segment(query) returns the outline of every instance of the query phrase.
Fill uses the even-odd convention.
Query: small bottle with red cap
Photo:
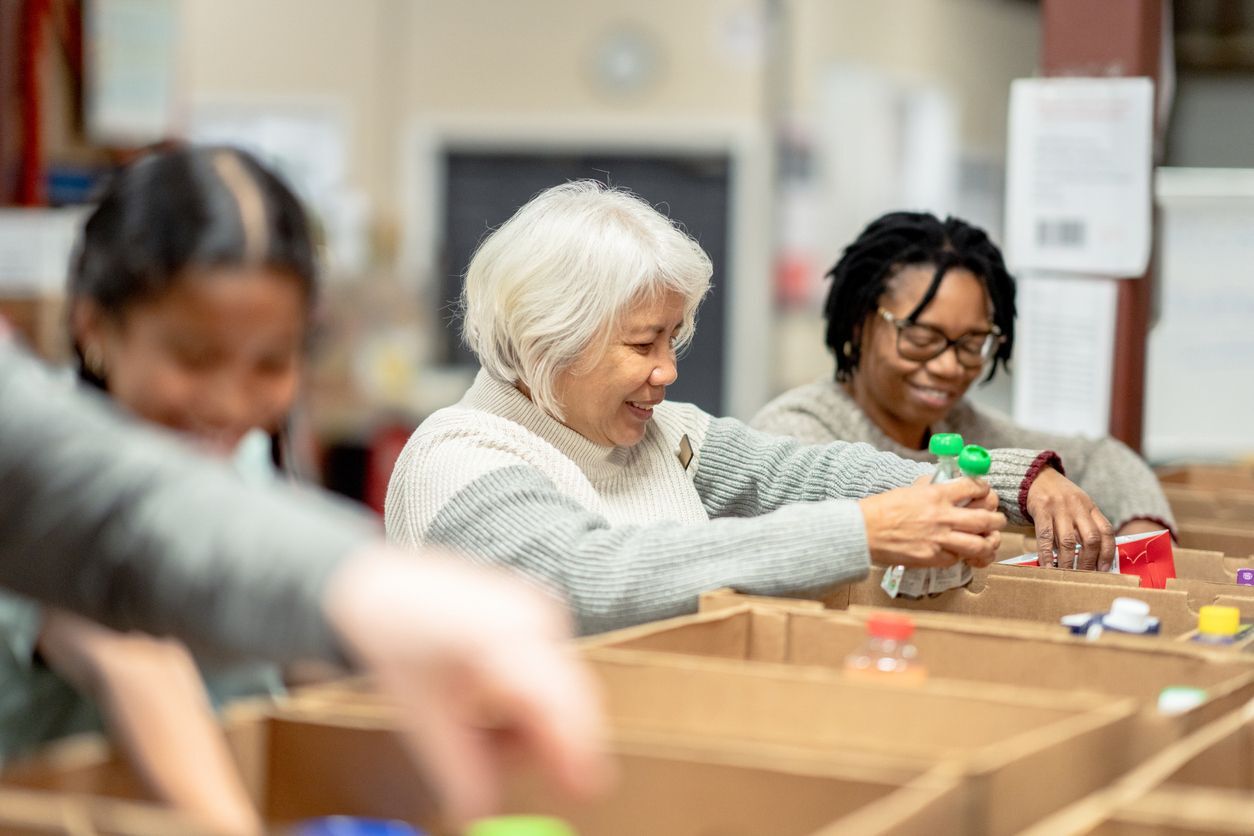
[[[913,643],[914,623],[909,617],[894,613],[877,613],[870,616],[866,621],[867,637],[862,646],[845,659],[845,673],[853,678],[910,685],[922,683],[926,678],[926,666],[917,658],[917,649]]]

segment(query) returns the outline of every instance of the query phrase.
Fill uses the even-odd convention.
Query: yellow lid
[[[1236,607],[1209,605],[1200,608],[1198,629],[1200,633],[1213,636],[1235,636],[1240,630],[1240,610]]]

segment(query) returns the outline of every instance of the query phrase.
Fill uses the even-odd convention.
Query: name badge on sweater
[[[694,454],[688,437],[685,433],[681,438],[677,454],[679,461],[686,472],[692,460]]]

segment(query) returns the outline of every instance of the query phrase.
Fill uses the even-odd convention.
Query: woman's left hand
[[[1108,571],[1112,565],[1115,552],[1114,533],[1110,523],[1087,494],[1055,469],[1045,468],[1037,476],[1029,489],[1026,505],[1035,525],[1040,566],[1055,566],[1055,558],[1065,558],[1078,553],[1076,569]],[[1070,565],[1068,560],[1060,565]]]

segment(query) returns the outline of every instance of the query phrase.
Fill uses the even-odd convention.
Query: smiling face
[[[298,279],[288,273],[261,268],[210,269],[185,276],[154,298],[133,302],[118,317],[107,314],[89,300],[77,301],[75,315],[76,339],[87,357],[98,356],[110,396],[137,416],[190,436],[216,452],[232,452],[244,434],[255,427],[270,432],[277,431],[296,396],[306,329],[308,299]]]
[[[873,313],[863,324],[860,339],[860,362],[847,388],[861,408],[889,437],[910,448],[923,449],[928,428],[944,418],[983,370],[960,365],[953,346],[928,362],[909,361],[898,354],[896,327]],[[950,339],[991,330],[990,303],[984,285],[977,276],[964,268],[955,268],[946,273],[932,301],[914,320],[938,329]],[[935,268],[929,265],[913,265],[902,269],[888,283],[888,291],[880,298],[880,306],[900,320],[909,315],[921,301],[931,282]]]
[[[599,346],[587,350],[573,366],[560,374],[554,387],[565,417],[563,423],[594,443],[604,446],[633,446],[642,439],[655,407],[665,398],[665,388],[677,379],[674,342],[684,319],[684,298],[676,293],[667,293],[634,306],[621,319],[617,333],[610,340],[603,353],[598,353]]]

